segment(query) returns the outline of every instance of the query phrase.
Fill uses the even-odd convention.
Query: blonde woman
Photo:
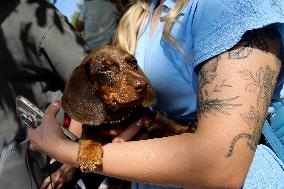
[[[284,16],[284,1],[260,0],[249,1],[235,0],[161,0],[137,1],[128,11],[121,20],[116,37],[118,46],[135,55],[139,64],[153,84],[158,99],[157,104],[154,108],[163,112],[173,119],[182,124],[187,124],[195,119],[199,120],[195,134],[189,133],[175,136],[139,141],[122,142],[108,144],[103,147],[102,170],[92,165],[86,165],[95,172],[140,183],[149,183],[156,185],[186,188],[270,188],[283,187],[283,164],[268,147],[259,144],[262,128],[271,98],[279,98],[280,77],[278,78],[282,65],[280,58],[282,44]],[[62,136],[54,117],[59,108],[60,104],[56,101],[48,110],[42,125],[35,130],[29,129],[29,135],[33,148],[49,155],[60,161],[66,162],[79,167],[83,166],[77,160],[77,154],[80,154],[79,145],[67,140]],[[139,129],[134,122],[125,133],[114,141],[128,141]],[[159,187],[133,183],[132,188],[152,188]]]

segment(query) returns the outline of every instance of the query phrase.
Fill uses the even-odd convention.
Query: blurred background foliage
[[[66,0],[70,3],[72,3],[76,4],[76,8],[77,7],[71,15],[72,16],[68,17],[68,21],[75,27],[75,24],[78,17],[80,13],[81,8],[83,4],[83,0],[76,1],[72,0]],[[58,8],[57,4],[61,3],[59,2],[61,1],[65,1],[63,0],[48,0],[49,2],[53,4]],[[84,33],[85,32],[81,32],[80,34],[82,38],[84,34]],[[64,14],[64,10],[60,10],[60,7],[59,10],[60,11]]]

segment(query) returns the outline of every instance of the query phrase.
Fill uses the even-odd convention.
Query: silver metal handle
[[[17,96],[15,100],[16,102],[16,109],[17,113],[20,118],[25,124],[34,128],[38,126],[39,124],[37,123],[41,122],[41,120],[45,114],[44,112],[43,112],[29,100],[22,96]],[[79,138],[67,129],[60,125],[61,128],[64,134],[71,140],[75,142],[78,142]]]

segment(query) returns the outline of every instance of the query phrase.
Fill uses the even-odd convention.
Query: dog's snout
[[[144,92],[146,90],[148,83],[146,80],[138,80],[134,82],[133,85],[134,89],[138,92]]]

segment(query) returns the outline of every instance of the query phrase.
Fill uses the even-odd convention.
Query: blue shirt
[[[139,64],[146,74],[152,83],[158,100],[156,108],[162,111],[172,118],[178,120],[194,118],[197,106],[197,73],[193,69],[203,62],[235,46],[241,39],[245,32],[249,30],[256,29],[272,24],[280,31],[284,43],[284,0],[189,0],[188,4],[178,17],[178,22],[172,26],[171,33],[184,51],[185,57],[176,49],[163,39],[162,35],[163,23],[159,22],[154,33],[149,38],[149,33],[151,21],[148,24],[145,31],[139,40],[135,55]],[[254,188],[253,183],[262,188],[267,183],[273,183],[279,187],[284,187],[284,167],[283,162],[279,161],[272,151],[264,146],[260,145],[257,149],[255,155],[252,165],[245,183],[244,188]],[[274,94],[273,98],[280,99],[280,91],[283,85],[283,66],[281,72]],[[162,16],[166,15],[170,9],[174,6],[175,0],[165,0],[162,12]],[[158,188],[153,186],[132,184],[132,188]],[[159,0],[152,0],[150,6],[152,14]],[[263,171],[270,173],[265,175],[258,172]],[[261,179],[255,180],[259,175]],[[270,178],[269,175],[275,175]]]

